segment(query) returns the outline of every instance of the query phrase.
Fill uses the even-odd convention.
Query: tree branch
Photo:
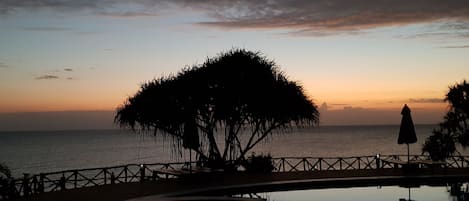
[[[275,124],[275,123],[261,135],[262,136],[258,138],[248,149],[252,149],[255,145],[262,141],[267,135],[271,133],[271,131],[281,126],[283,124],[281,123]]]
[[[257,123],[256,121],[256,127],[252,134],[251,135],[248,141],[248,142],[245,147],[244,150],[248,148],[251,144],[253,140],[253,139],[257,133],[258,133],[260,128],[260,124],[261,124],[259,120]],[[243,151],[243,149],[239,150],[242,151]]]
[[[273,125],[262,133],[262,134],[255,142],[248,146],[243,150],[241,150],[241,154],[240,155],[236,161],[238,162],[243,158],[244,158],[246,153],[250,150],[257,144],[263,140],[267,135],[271,133],[271,131],[277,128],[283,124],[281,123],[273,123]]]

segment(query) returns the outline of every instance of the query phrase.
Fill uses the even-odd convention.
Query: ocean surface
[[[0,132],[0,161],[10,167],[14,175],[18,176],[24,173],[37,173],[71,169],[111,166],[134,163],[176,162],[189,161],[188,152],[179,154],[172,147],[172,141],[168,138],[146,134],[138,134],[123,130],[75,130],[71,131],[50,131]],[[262,153],[266,154],[270,153],[273,157],[293,156],[298,157],[305,156],[324,157],[355,156],[383,154],[407,154],[406,145],[397,145],[399,126],[322,126],[314,128],[308,128],[296,129],[287,133],[273,135],[268,141],[257,146],[253,151],[257,154]],[[416,125],[416,130],[418,137],[418,142],[410,146],[412,154],[421,154],[421,146],[437,125]]]

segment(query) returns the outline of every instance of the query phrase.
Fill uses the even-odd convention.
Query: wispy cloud
[[[288,29],[294,35],[305,35],[322,36],[337,33],[362,33],[361,31],[375,28],[437,22],[455,22],[447,25],[448,29],[467,31],[469,27],[463,23],[469,20],[469,0],[417,0],[413,1],[405,0],[313,0],[297,0],[293,1],[283,0],[239,0],[235,1],[227,0],[200,0],[196,1],[186,0],[138,0],[129,2],[117,0],[62,0],[58,1],[52,0],[2,0],[0,4],[0,12],[5,13],[21,9],[45,9],[61,11],[74,11],[87,10],[99,15],[120,17],[158,16],[164,9],[188,9],[203,13],[210,18],[205,21],[201,21],[195,24],[206,26],[233,29],[247,28],[252,29]]]
[[[45,75],[39,76],[34,79],[39,80],[48,80],[55,79],[59,79],[59,76],[47,74]]]
[[[417,99],[409,99],[409,102],[414,103],[443,103],[444,101],[443,99],[439,98],[421,98]]]

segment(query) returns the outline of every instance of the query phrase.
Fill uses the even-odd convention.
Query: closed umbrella
[[[415,130],[413,122],[411,115],[411,111],[409,107],[405,104],[401,112],[402,117],[401,122],[398,139],[398,144],[407,144],[408,162],[410,158],[410,155],[409,144],[417,142],[417,139]]]

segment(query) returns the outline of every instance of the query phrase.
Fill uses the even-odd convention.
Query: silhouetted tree
[[[307,125],[315,125],[319,119],[319,114],[315,105],[304,93],[302,87],[295,82],[288,80],[273,61],[267,59],[256,52],[235,49],[221,54],[214,58],[208,58],[203,64],[184,69],[178,75],[159,78],[142,85],[140,90],[117,109],[115,119],[121,126],[144,130],[171,136],[180,151],[181,147],[188,148],[198,153],[200,159],[208,161],[211,166],[226,167],[226,165],[237,165],[253,147],[264,140],[275,131],[283,131],[294,126]],[[217,144],[217,137],[224,137],[224,143]],[[235,161],[234,164],[227,164],[227,161]]]
[[[445,116],[443,121],[440,125],[439,128],[433,131],[433,135],[428,138],[424,144],[422,151],[429,153],[433,160],[442,160],[452,155],[456,152],[456,143],[460,143],[464,149],[469,145],[469,85],[465,80],[463,82],[450,87],[445,99],[450,105],[450,109]]]

